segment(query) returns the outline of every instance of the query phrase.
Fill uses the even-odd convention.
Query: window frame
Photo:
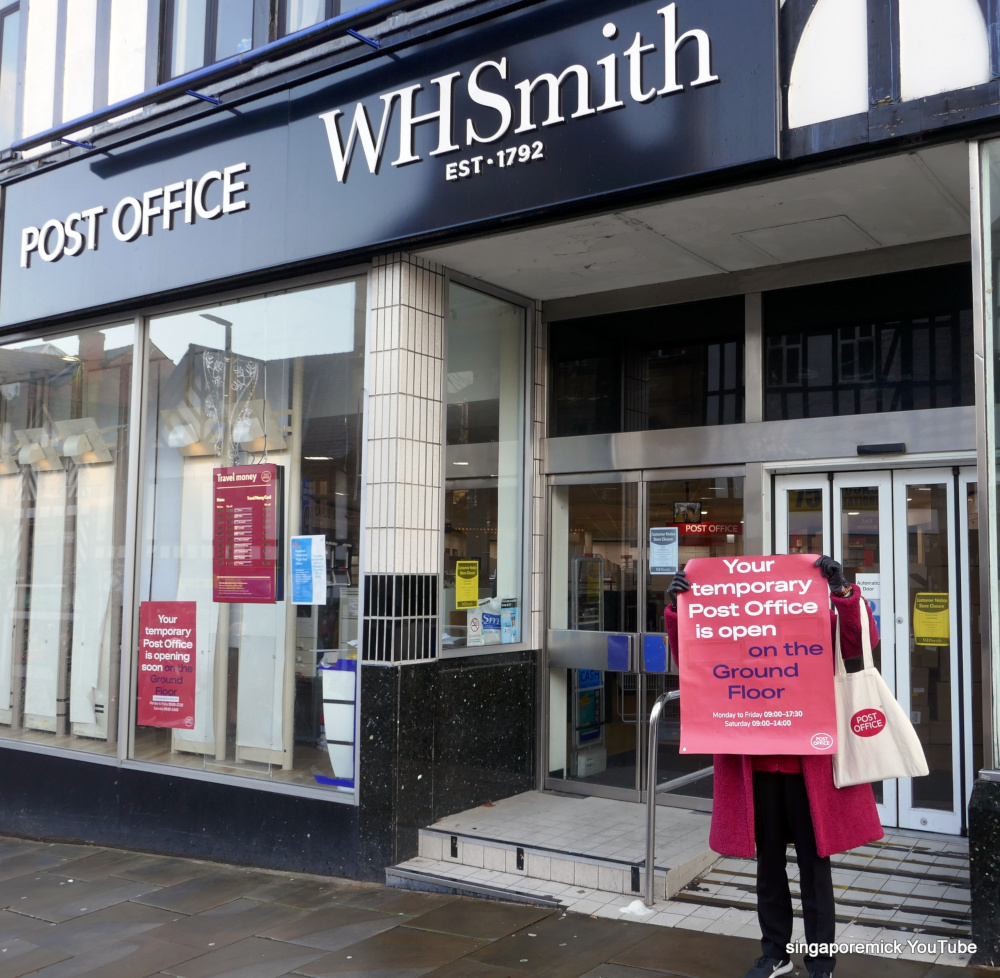
[[[286,29],[289,0],[274,0],[274,38],[288,37],[297,32]],[[317,24],[340,14],[340,0],[323,0],[325,6],[323,17]],[[303,30],[308,28],[299,28]]]
[[[164,0],[160,9],[159,24],[158,67],[157,75],[159,82],[163,83],[217,63],[225,58],[216,58],[215,49],[217,44],[218,16],[220,0],[206,0],[206,17],[202,48],[203,52],[202,64],[181,74],[172,74],[174,30],[176,18],[177,0]],[[252,0],[252,32],[251,51],[275,38],[274,6],[280,0]]]

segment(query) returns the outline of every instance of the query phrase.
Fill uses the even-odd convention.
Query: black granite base
[[[358,811],[356,806],[169,775],[120,768],[116,766],[13,749],[0,749],[0,833],[49,840],[60,840],[186,856],[282,870],[354,877],[363,870],[358,857]]]
[[[307,798],[173,775],[168,767],[157,773],[0,747],[0,834],[78,842],[202,858],[282,870],[382,880],[385,868],[417,854],[419,829],[444,816],[535,787],[536,654],[527,651],[396,666],[362,666],[359,808],[316,797]]]
[[[976,781],[969,807],[969,829],[971,876],[971,904],[972,938],[978,948],[972,963],[978,965],[1000,967],[1000,782]]]
[[[384,869],[417,854],[419,829],[447,815],[535,788],[536,684],[536,653],[526,652],[442,660],[399,666],[362,666],[362,728],[360,774],[360,858],[365,875],[376,879]]]

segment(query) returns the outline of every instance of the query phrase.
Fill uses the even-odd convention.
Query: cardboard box
[[[932,745],[951,745],[953,738],[952,724],[949,722],[936,721],[931,721],[929,725],[929,743]]]
[[[939,649],[936,647],[930,647],[916,646],[911,653],[911,667],[934,669],[939,668],[940,658]]]
[[[952,684],[949,682],[937,682],[934,687],[936,699],[936,710],[935,719],[944,722],[950,722],[952,718]]]
[[[940,745],[929,745],[924,748],[926,759],[930,770],[946,771],[952,769],[952,754],[950,746]]]

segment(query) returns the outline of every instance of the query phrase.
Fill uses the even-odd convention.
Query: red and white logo
[[[828,750],[833,746],[834,742],[833,736],[827,733],[820,732],[813,735],[810,741],[811,746],[815,749],[820,750]]]
[[[851,718],[850,725],[854,734],[863,737],[871,737],[881,732],[886,727],[887,721],[886,716],[880,710],[872,708],[860,711]]]

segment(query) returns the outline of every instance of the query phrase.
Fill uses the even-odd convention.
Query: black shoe
[[[745,978],[774,978],[778,976],[790,974],[793,970],[793,965],[790,959],[777,959],[765,955],[757,959],[754,966],[746,973]],[[817,974],[814,978],[821,978]]]

